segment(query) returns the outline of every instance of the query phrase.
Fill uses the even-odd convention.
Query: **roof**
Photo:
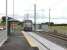
[[[32,20],[24,20],[24,22],[31,22],[32,24]]]

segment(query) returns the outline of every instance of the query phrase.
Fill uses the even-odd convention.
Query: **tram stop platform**
[[[2,46],[1,48],[0,46],[0,50],[32,50],[34,49],[30,46],[22,33],[13,33],[8,37],[8,41],[5,42]]]

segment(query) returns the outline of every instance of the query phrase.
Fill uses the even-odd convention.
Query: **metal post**
[[[34,4],[34,31],[36,31],[36,4]]]
[[[49,27],[50,25],[50,7],[49,9]]]
[[[13,19],[14,17],[14,0],[13,1]]]
[[[26,17],[27,19],[25,20],[29,20],[29,14],[27,12]]]
[[[13,19],[14,17],[14,0],[13,1]],[[13,25],[13,29],[12,27],[14,33],[14,22],[12,23]]]
[[[7,0],[6,1],[6,30],[8,34],[8,21],[7,10],[7,6],[8,8],[7,3],[8,3]]]

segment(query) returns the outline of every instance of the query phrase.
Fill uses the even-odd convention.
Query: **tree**
[[[7,22],[6,21],[6,16],[3,16],[2,18],[2,22],[1,23]]]
[[[1,24],[4,25],[6,24],[6,16],[3,16],[2,19]]]
[[[52,22],[50,22],[51,27],[53,25],[55,24]],[[49,25],[49,22],[44,23]]]

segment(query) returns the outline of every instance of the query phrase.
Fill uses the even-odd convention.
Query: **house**
[[[43,31],[48,32],[48,25],[44,23],[40,23],[42,24],[38,24],[37,23],[35,27],[35,24],[33,24],[33,30],[35,30],[34,28],[36,27],[36,31]]]
[[[48,32],[48,25],[44,23],[41,23],[41,29],[46,32]]]

